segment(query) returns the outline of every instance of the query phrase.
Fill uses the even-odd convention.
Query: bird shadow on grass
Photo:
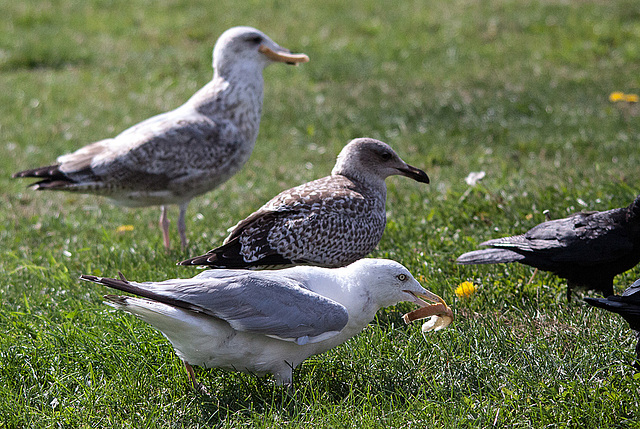
[[[261,377],[243,374],[221,373],[216,379],[215,386],[207,386],[209,393],[205,394],[192,392],[193,395],[197,395],[202,421],[211,426],[217,426],[232,416],[251,420],[254,416],[277,415],[283,415],[289,418],[293,418],[298,415],[302,409],[307,409],[316,403],[318,395],[324,398],[331,397],[335,402],[349,394],[338,382],[332,381],[334,387],[329,391],[324,390],[326,386],[317,386],[317,394],[309,394],[311,387],[298,385],[291,388],[283,386],[277,386],[271,377]]]
[[[331,409],[336,405],[347,402],[360,403],[365,397],[374,397],[381,402],[399,404],[411,401],[425,390],[417,374],[419,370],[406,363],[391,362],[388,367],[369,366],[370,362],[366,356],[353,356],[349,359],[343,355],[333,355],[309,359],[294,371],[294,387],[276,386],[271,377],[260,377],[251,375],[227,372],[221,370],[201,371],[200,378],[206,373],[212,374],[203,380],[210,394],[191,393],[198,396],[201,419],[208,425],[217,426],[232,416],[250,420],[259,415],[261,419],[270,415],[287,420],[294,420],[311,409],[321,407]]]

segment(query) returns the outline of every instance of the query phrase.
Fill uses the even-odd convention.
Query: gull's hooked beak
[[[413,321],[430,317],[431,319],[423,324],[422,329],[423,333],[433,330],[437,331],[446,327],[453,321],[453,313],[444,300],[439,296],[428,291],[425,293],[418,293],[410,291],[406,291],[416,298],[415,302],[419,303],[421,307],[407,314],[403,315],[403,319],[407,325]],[[426,303],[421,297],[433,302],[434,304]]]
[[[423,307],[431,305],[423,299],[436,303],[441,303],[447,305],[442,298],[435,294],[427,290],[426,289],[424,293],[416,292],[408,290],[403,291],[411,295],[415,298],[414,301],[415,302]]]
[[[428,175],[422,170],[407,164],[405,168],[398,168],[402,175],[403,175],[421,183],[429,183],[430,181]]]
[[[266,56],[273,61],[284,62],[291,65],[297,65],[300,63],[304,63],[309,61],[309,57],[305,54],[293,54],[287,51],[275,51],[268,47],[264,45],[259,45],[258,51]]]

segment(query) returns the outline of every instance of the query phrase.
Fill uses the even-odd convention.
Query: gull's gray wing
[[[126,187],[143,187],[147,190],[166,189],[171,182],[207,171],[224,170],[233,154],[241,144],[239,133],[235,126],[228,121],[214,120],[198,113],[184,108],[180,108],[150,118],[124,131],[114,138],[100,141],[84,147],[75,152],[59,157],[61,171],[78,183],[89,183],[122,184]]]
[[[338,334],[348,322],[348,314],[345,307],[337,302],[306,289],[302,282],[270,272],[251,272],[245,274],[227,277],[204,279],[176,279],[159,282],[137,283],[124,280],[94,277],[86,275],[81,278],[191,311],[205,314],[227,321],[235,330],[265,335],[287,341],[293,341],[301,345],[320,341]]]
[[[623,292],[622,296],[633,296],[637,295],[638,302],[640,305],[640,279],[638,279],[630,286]]]
[[[236,277],[241,276],[247,274],[247,269],[205,269],[192,278],[193,279],[205,280],[218,279],[223,279],[231,277]]]

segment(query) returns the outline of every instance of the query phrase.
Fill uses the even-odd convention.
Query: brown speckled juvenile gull
[[[423,183],[430,183],[426,173],[405,163],[386,143],[369,138],[360,138],[351,141],[340,153],[331,175],[282,192],[234,227],[222,246],[212,250],[206,254],[180,262],[180,265],[207,265],[220,268],[258,268],[284,266],[295,264],[308,264],[329,267],[345,266],[369,254],[379,242],[386,226],[386,190],[385,179],[392,175],[403,175]]]
[[[159,205],[163,208],[160,220],[165,247],[170,248],[166,204],[178,204],[180,209],[178,226],[182,247],[186,247],[186,232],[185,217],[187,205],[193,197],[210,191],[230,178],[246,163],[253,149],[258,133],[263,97],[263,69],[274,61],[295,64],[309,61],[305,54],[292,54],[274,42],[262,32],[250,27],[235,27],[223,32],[213,50],[213,79],[190,98],[186,103],[174,110],[155,116],[137,124],[116,136],[90,144],[72,153],[60,156],[54,165],[18,172],[13,177],[33,177],[42,179],[31,186],[40,190],[62,190],[106,196],[123,205],[134,207]]]

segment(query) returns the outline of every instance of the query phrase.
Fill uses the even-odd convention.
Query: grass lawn
[[[26,0],[0,2],[0,189],[0,428],[165,427],[467,427],[640,427],[640,375],[633,372],[635,338],[622,318],[565,298],[566,283],[540,271],[528,285],[533,269],[517,265],[460,267],[453,260],[486,239],[519,233],[544,220],[544,209],[555,218],[580,210],[604,210],[629,204],[640,191],[640,103],[609,102],[611,92],[640,93],[640,3],[636,0],[357,1],[265,1]],[[360,335],[328,353],[307,360],[295,373],[295,397],[273,384],[273,379],[198,369],[197,376],[213,396],[200,396],[191,391],[184,367],[160,333],[129,315],[112,311],[100,301],[109,290],[78,280],[80,273],[113,276],[119,271],[139,281],[192,276],[198,271],[174,263],[220,244],[227,229],[281,190],[329,173],[339,151],[350,138],[364,136],[377,137],[391,144],[408,163],[425,169],[433,181],[428,187],[397,176],[388,180],[388,228],[373,256],[401,261],[426,287],[449,301],[457,317],[451,328],[423,338],[418,325],[405,326],[400,315],[413,306],[404,304],[383,311]],[[275,65],[265,70],[264,112],[256,148],[247,166],[222,187],[192,201],[187,214],[189,249],[165,253],[157,226],[158,208],[122,209],[98,197],[32,191],[9,176],[16,171],[49,163],[57,156],[116,133],[152,115],[176,107],[211,78],[211,48],[224,29],[242,24],[255,26],[292,51],[308,53],[312,61],[297,68]],[[479,290],[469,298],[458,298],[453,292],[462,281],[472,281]],[[618,294],[640,275],[637,268],[615,278]],[[474,187],[463,181],[471,171],[486,171],[486,177]],[[171,210],[173,244],[178,244],[175,207]]]

